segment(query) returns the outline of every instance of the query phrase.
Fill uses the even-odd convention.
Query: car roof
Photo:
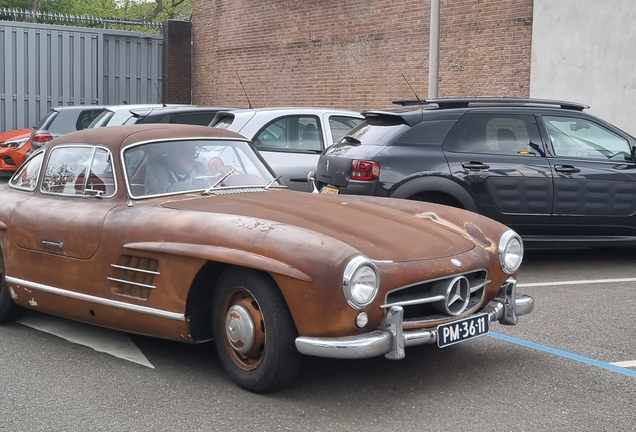
[[[132,125],[116,126],[105,128],[86,129],[81,131],[69,133],[53,140],[49,145],[50,148],[68,144],[83,144],[104,146],[115,152],[126,146],[146,141],[158,141],[170,139],[189,138],[208,138],[241,140],[248,141],[245,137],[233,132],[205,126],[201,126],[174,124],[148,124],[146,125]]]
[[[101,110],[106,108],[106,106],[102,105],[68,105],[66,106],[59,106],[51,107],[50,110],[58,111],[68,111],[83,110],[92,109],[97,110]]]
[[[444,114],[462,114],[469,111],[498,109],[505,110],[524,110],[539,109],[563,113],[568,112],[581,112],[589,106],[573,102],[546,99],[493,97],[491,98],[444,98],[425,100],[397,100],[392,103],[400,106],[394,108],[367,110],[362,113],[366,118],[370,116],[399,116],[408,124],[412,126],[426,119],[430,120]]]
[[[168,106],[152,107],[136,108],[130,109],[131,113],[138,115],[145,115],[151,113],[185,113],[215,111],[225,111],[238,109],[237,107],[217,106],[192,106],[188,105],[182,106],[172,106]]]
[[[109,110],[114,112],[122,110],[126,110],[130,111],[138,109],[146,109],[161,108],[165,106],[161,104],[122,104],[120,105],[110,105],[104,106],[104,109]],[[169,107],[190,106],[188,105],[183,105],[176,104],[172,105],[165,105]]]
[[[311,113],[313,114],[334,113],[339,113],[356,116],[361,116],[360,112],[349,110],[336,108],[314,107],[264,107],[262,108],[254,108],[226,110],[227,112],[235,115],[246,114],[251,114],[267,112],[267,113],[274,112],[279,112],[284,115],[285,114]]]

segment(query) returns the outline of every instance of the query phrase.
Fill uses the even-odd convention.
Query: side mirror
[[[636,162],[636,146],[632,146],[631,149],[631,160],[635,162]]]

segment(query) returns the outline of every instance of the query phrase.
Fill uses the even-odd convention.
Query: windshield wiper
[[[271,186],[281,178],[282,178],[282,175],[280,175],[278,176],[272,180],[269,184],[265,186],[264,190],[268,190]]]
[[[201,193],[204,195],[209,195],[214,188],[220,184],[232,174],[235,170],[236,169],[232,168],[216,182],[211,186]]]

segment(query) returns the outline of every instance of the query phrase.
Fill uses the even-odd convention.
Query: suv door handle
[[[468,162],[462,162],[461,164],[463,168],[473,170],[485,170],[490,168],[490,166],[481,162],[475,161],[472,161]]]
[[[568,174],[578,173],[581,171],[580,169],[570,165],[555,165],[555,171],[562,173],[570,173]]]

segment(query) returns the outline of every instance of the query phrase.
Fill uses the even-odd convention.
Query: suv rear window
[[[48,130],[49,127],[54,120],[59,114],[59,112],[55,110],[50,110],[47,114],[47,115],[42,118],[39,123],[35,126],[34,130]]]
[[[391,145],[397,137],[410,129],[410,128],[400,116],[386,115],[381,116],[369,115],[363,121],[347,133],[339,142],[346,143],[349,137],[359,141],[362,145]]]

